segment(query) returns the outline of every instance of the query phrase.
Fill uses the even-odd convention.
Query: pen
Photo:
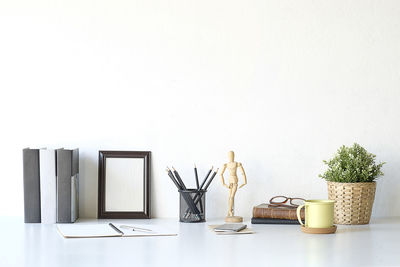
[[[132,230],[135,231],[143,231],[152,232],[152,230],[143,228],[140,228],[135,226],[123,225],[119,226],[122,228],[134,229]]]
[[[110,225],[114,230],[123,235],[124,235],[124,233],[111,223],[109,223],[109,227]]]

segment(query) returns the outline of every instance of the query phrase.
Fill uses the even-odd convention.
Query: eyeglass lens
[[[271,203],[285,203],[287,201],[287,197],[281,196],[275,196],[277,197],[273,197],[270,202]]]

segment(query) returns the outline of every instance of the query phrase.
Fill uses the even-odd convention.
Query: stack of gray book
[[[78,199],[79,193],[79,149],[33,149],[27,148],[23,150],[23,175],[24,197],[24,219],[25,223],[71,223],[75,222],[79,215],[79,203]]]

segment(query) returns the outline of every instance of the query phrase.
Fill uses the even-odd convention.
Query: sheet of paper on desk
[[[117,232],[107,224],[93,224],[89,225],[85,224],[78,224],[58,224],[57,226],[58,230],[63,237],[68,238],[83,238],[106,237],[118,237],[123,235]]]
[[[108,237],[133,237],[156,236],[173,236],[178,234],[168,230],[161,227],[152,225],[150,226],[146,225],[114,224],[122,233],[119,233],[108,224],[82,224],[76,223],[74,224],[58,224],[57,226],[58,230],[63,237],[68,238],[85,238]],[[133,228],[126,228],[120,226],[129,226]],[[148,229],[146,231],[138,229]],[[133,231],[133,229],[137,229],[138,230]]]

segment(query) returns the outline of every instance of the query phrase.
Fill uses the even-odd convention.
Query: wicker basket
[[[328,182],[328,198],[331,200],[335,200],[334,213],[334,224],[368,224],[370,220],[376,189],[376,182],[362,183],[348,183]]]

